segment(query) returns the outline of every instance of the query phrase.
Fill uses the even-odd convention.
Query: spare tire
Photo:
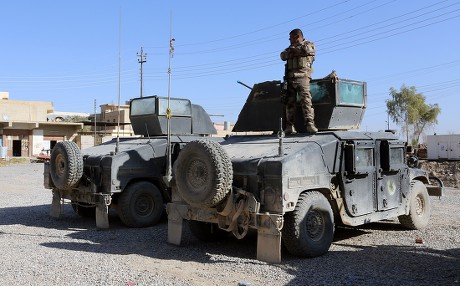
[[[190,205],[196,207],[213,207],[223,201],[228,194],[232,186],[233,171],[232,164],[230,159],[219,143],[213,141],[203,140],[190,141],[179,154],[174,166],[174,171],[178,194]]]
[[[56,144],[53,149],[51,154],[50,161],[50,171],[52,180],[55,186],[59,189],[64,190],[68,190],[75,186],[79,181],[83,174],[83,158],[79,149],[75,142],[71,141],[61,141]]]

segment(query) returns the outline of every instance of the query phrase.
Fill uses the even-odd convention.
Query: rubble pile
[[[460,161],[437,161],[419,160],[420,167],[428,171],[433,175],[439,178],[443,181],[445,187],[451,187],[455,188],[460,189]]]

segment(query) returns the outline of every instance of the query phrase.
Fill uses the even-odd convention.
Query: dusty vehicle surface
[[[298,134],[285,137],[279,119],[283,117],[279,81],[265,82],[254,85],[233,129],[238,132],[263,131],[273,131],[273,135],[234,135],[221,142],[198,140],[190,142],[180,152],[175,163],[172,190],[172,201],[167,205],[168,219],[168,242],[180,245],[184,223],[187,219],[191,232],[200,240],[214,240],[230,232],[237,238],[243,238],[251,229],[257,231],[257,259],[269,262],[280,262],[282,242],[290,253],[302,257],[313,257],[326,254],[332,242],[336,225],[355,226],[397,217],[402,225],[410,229],[418,229],[427,226],[430,215],[430,195],[442,196],[442,186],[430,186],[428,174],[424,170],[408,167],[406,160],[406,144],[390,132],[360,132],[351,130],[359,128],[366,106],[366,83],[362,82],[332,78],[312,81],[311,88],[316,117],[316,125],[321,131],[313,135],[302,133],[301,109],[297,110]]]
[[[71,141],[58,142],[52,151],[50,161],[45,163],[44,178],[45,188],[52,189],[53,196],[50,214],[54,217],[59,217],[63,199],[71,200],[73,210],[82,216],[95,216],[97,226],[101,228],[109,228],[108,217],[108,206],[115,206],[120,217],[124,224],[133,227],[144,227],[157,223],[164,211],[165,203],[170,200],[170,194],[169,181],[163,179],[167,168],[168,138],[167,134],[168,124],[167,112],[168,104],[167,98],[155,96],[132,99],[130,106],[130,118],[135,134],[141,136],[136,138],[120,138],[92,147],[80,151],[76,144]],[[186,143],[217,132],[208,115],[201,106],[193,104],[187,99],[170,99],[170,106],[172,113],[170,120],[170,142],[171,162],[173,163],[178,153]]]

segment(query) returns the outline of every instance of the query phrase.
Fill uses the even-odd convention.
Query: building
[[[125,137],[134,136],[134,132],[131,126],[129,115],[129,104],[122,105],[118,106],[117,104],[104,104],[100,106],[101,110],[101,114],[99,115],[98,120],[101,126],[99,131],[104,132],[106,136],[117,137],[115,136]],[[118,124],[118,117],[120,117],[120,124]]]
[[[43,101],[32,101],[10,100],[8,92],[0,92],[0,137],[1,157],[30,157],[38,155],[42,150],[51,149],[57,141],[68,140],[72,140],[77,136],[77,132],[83,128],[83,123],[59,122],[51,122],[47,120],[47,114],[54,112],[53,102]]]
[[[0,92],[0,158],[13,157],[31,157],[36,156],[44,150],[51,150],[57,142],[65,140],[74,140],[81,149],[87,148],[110,140],[115,137],[131,137],[136,136],[132,128],[129,116],[129,102],[123,105],[107,104],[100,105],[101,113],[95,114],[68,112],[55,112],[53,102],[41,101],[32,101],[10,100],[8,92]],[[233,125],[228,122],[214,123],[217,133],[216,137],[223,137],[234,134],[231,130]],[[70,122],[65,118],[78,117],[88,117],[88,120],[80,123]]]
[[[452,134],[448,135],[427,135],[427,160],[460,160],[460,134]]]

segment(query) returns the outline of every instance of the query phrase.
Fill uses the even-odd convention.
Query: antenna
[[[170,46],[169,52],[168,69],[168,105],[166,114],[167,120],[167,165],[166,172],[164,180],[169,184],[171,180],[172,176],[171,149],[171,121],[172,113],[170,107],[170,97],[171,75],[171,60],[174,54],[174,50],[173,43],[176,40],[172,36],[172,13],[171,11],[170,20],[170,40],[169,38]]]
[[[119,142],[120,122],[120,108],[121,88],[121,34],[122,18],[121,11],[120,9],[119,22],[119,30],[118,57],[118,106],[118,110],[117,129],[117,133],[115,150],[115,154],[118,154],[119,148]]]
[[[139,57],[138,62],[140,65],[140,96],[142,99],[143,95],[143,63],[147,62],[146,61],[146,56],[147,54],[143,52],[143,47],[141,47],[141,52],[136,54]]]
[[[146,122],[145,124],[146,132],[149,140],[148,141],[149,144],[151,140],[150,135],[148,130],[148,126]]]
[[[94,146],[96,146],[97,141],[96,136],[97,138],[97,129],[96,116],[97,118],[96,111],[96,99],[94,99]]]

